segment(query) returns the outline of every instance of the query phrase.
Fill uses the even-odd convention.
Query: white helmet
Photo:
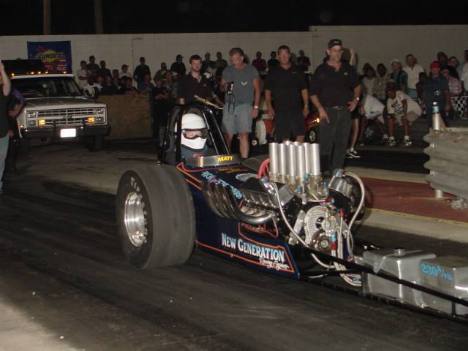
[[[203,118],[197,114],[191,113],[187,113],[182,116],[182,120],[181,127],[182,131],[181,136],[181,145],[186,147],[195,151],[204,149],[207,140],[206,131],[207,128]],[[187,131],[199,131],[204,132],[200,135],[196,136],[192,138],[189,138],[185,135]]]

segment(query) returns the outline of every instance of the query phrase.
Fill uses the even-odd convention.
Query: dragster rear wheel
[[[163,165],[147,165],[126,171],[122,176],[119,183],[116,202],[117,220],[118,229],[123,251],[129,263],[139,268],[146,269],[183,264],[189,259],[193,250],[195,238],[195,217],[192,196],[184,179],[174,167]]]

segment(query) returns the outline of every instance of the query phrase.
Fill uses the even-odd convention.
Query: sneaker
[[[387,146],[394,147],[397,145],[397,144],[395,139],[391,137],[388,140],[387,144],[389,145]]]
[[[357,151],[353,149],[349,149],[346,154],[346,157],[352,159],[357,159],[361,157],[357,152]]]
[[[405,147],[409,147],[412,146],[412,142],[411,139],[405,139],[403,142],[403,146]]]

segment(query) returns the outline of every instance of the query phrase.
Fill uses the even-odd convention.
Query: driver
[[[208,132],[207,127],[202,117],[196,114],[192,113],[187,113],[182,116],[182,120],[181,127],[182,130],[181,135],[181,155],[182,159],[187,160],[187,159],[206,155],[208,151],[207,143]]]

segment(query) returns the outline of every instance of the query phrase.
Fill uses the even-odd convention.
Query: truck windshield
[[[33,78],[20,78],[12,80],[13,87],[17,89],[26,98],[56,97],[72,97],[81,96],[82,94],[73,77],[35,77]]]

